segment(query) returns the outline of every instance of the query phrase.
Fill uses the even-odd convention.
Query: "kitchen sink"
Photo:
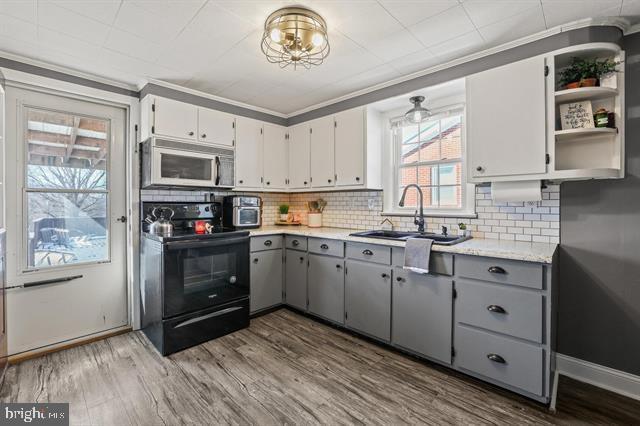
[[[440,234],[430,233],[411,232],[401,231],[373,230],[371,231],[366,231],[353,233],[349,236],[354,236],[370,238],[391,240],[400,241],[405,241],[410,238],[416,238],[433,239],[434,244],[445,245],[454,245],[467,240],[471,238],[471,236],[452,236]]]

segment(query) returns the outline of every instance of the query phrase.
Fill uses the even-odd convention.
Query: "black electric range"
[[[222,227],[221,207],[219,203],[142,203],[141,276],[142,326],[145,333],[160,352],[166,355],[249,326],[249,233]],[[161,214],[170,218],[175,228],[172,236],[165,237],[149,234],[149,224]]]

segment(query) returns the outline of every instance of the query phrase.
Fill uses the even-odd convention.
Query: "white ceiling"
[[[582,18],[609,16],[630,16],[633,23],[640,21],[640,0],[303,0],[299,1],[267,0],[0,0],[0,50],[139,86],[148,78],[161,80],[286,114],[424,69],[463,56]],[[316,10],[328,21],[331,53],[324,64],[311,70],[280,69],[277,65],[268,63],[260,51],[261,28],[268,13],[288,4],[302,4]]]

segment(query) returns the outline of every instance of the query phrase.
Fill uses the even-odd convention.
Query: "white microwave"
[[[168,139],[152,137],[142,143],[142,188],[171,188],[175,187],[208,188],[232,188],[234,184],[234,150],[201,144],[178,141]]]

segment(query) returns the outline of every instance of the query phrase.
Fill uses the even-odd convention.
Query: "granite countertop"
[[[558,244],[524,242],[473,238],[455,245],[447,246],[433,244],[432,251],[458,254],[484,256],[490,257],[551,264]],[[349,236],[355,232],[360,232],[364,230],[325,227],[319,228],[311,228],[304,226],[283,226],[267,225],[257,229],[250,230],[250,236],[283,234],[332,239],[399,247],[404,247],[406,242],[362,237]]]

